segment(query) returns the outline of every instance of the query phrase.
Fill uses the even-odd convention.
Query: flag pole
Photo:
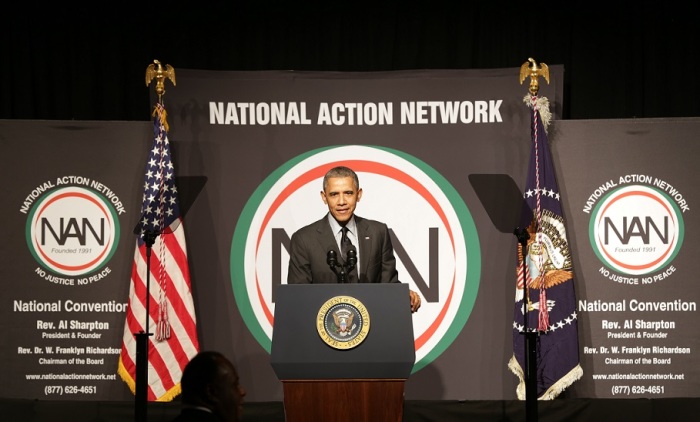
[[[528,242],[530,236],[526,228],[516,228],[514,232],[521,246],[522,260],[522,271],[524,279],[524,297],[523,301],[524,313],[524,323],[523,334],[525,339],[524,344],[524,360],[525,394],[526,422],[538,422],[537,360],[537,346],[538,326],[533,329],[529,329],[530,299],[530,288],[528,284],[528,277],[526,261]],[[543,63],[539,65],[534,59],[530,58],[521,65],[519,78],[521,85],[528,76],[530,80],[529,87],[530,101],[536,102],[539,89],[539,77],[544,77],[549,84],[549,73],[547,65]],[[534,131],[538,112],[537,107],[533,106],[531,118]],[[539,141],[533,135],[534,143]],[[546,310],[546,302],[544,305]]]
[[[143,236],[146,246],[146,263],[145,324],[145,329],[135,334],[136,340],[136,346],[135,413],[135,422],[147,422],[147,403],[148,381],[148,360],[149,336],[153,335],[149,331],[150,294],[150,265],[152,248],[158,233],[148,229]]]
[[[525,366],[524,370],[525,378],[525,395],[526,421],[531,422],[536,422],[538,418],[537,387],[537,363],[536,358],[537,354],[536,331],[530,331],[528,322],[530,309],[529,308],[530,300],[529,293],[529,289],[527,285],[527,271],[525,259],[527,254],[527,247],[530,236],[526,228],[519,227],[514,230],[514,234],[521,246],[522,256],[521,270],[525,277],[524,296],[524,323],[523,334],[525,337],[524,348]]]
[[[136,232],[142,237],[146,247],[145,320],[144,329],[135,334],[136,341],[135,418],[135,422],[147,422],[148,383],[148,359],[149,349],[150,325],[149,319],[150,309],[150,268],[152,247],[157,237],[162,234],[163,227],[158,230],[144,229],[139,222]],[[167,77],[175,85],[175,71],[170,65],[163,66],[157,59],[154,62],[147,67],[145,77],[146,86],[150,86],[152,79],[156,80],[155,90],[158,97],[158,104],[162,105],[162,98],[165,91],[164,81]]]

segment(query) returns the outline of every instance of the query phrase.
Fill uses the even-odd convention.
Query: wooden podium
[[[400,283],[382,284],[381,283],[281,285],[276,292],[275,316],[272,340],[271,365],[283,385],[286,422],[331,421],[401,422],[403,416],[404,384],[411,372],[415,359],[412,318],[410,311],[408,285]],[[336,342],[326,329],[333,325],[330,314],[336,309],[343,310],[346,303],[361,311],[362,318],[355,317],[354,326],[368,328],[355,339],[359,344]]]

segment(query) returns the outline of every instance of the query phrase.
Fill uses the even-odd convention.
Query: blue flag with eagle
[[[513,329],[513,355],[508,365],[509,369],[520,378],[516,394],[521,401],[526,397],[525,375],[525,328],[529,332],[536,332],[536,371],[538,399],[545,400],[553,399],[582,376],[583,372],[580,365],[576,305],[571,255],[561,205],[561,196],[557,183],[545,128],[551,116],[547,98],[528,95],[524,100],[530,109],[531,131],[531,151],[524,195],[524,201],[520,227],[526,228],[529,235],[525,254],[519,241],[517,247],[517,280]]]

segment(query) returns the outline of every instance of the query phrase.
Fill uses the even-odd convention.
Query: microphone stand
[[[152,247],[159,233],[156,231],[146,230],[144,234],[144,241],[146,245],[146,288],[145,307],[146,313],[145,326],[145,333],[143,330],[135,334],[136,340],[136,368],[135,405],[135,422],[147,422],[148,364],[149,336],[153,335],[149,331],[150,293],[150,262]]]
[[[338,283],[348,283],[348,276],[357,263],[356,252],[354,249],[350,249],[347,254],[348,254],[346,261],[348,265],[340,264],[337,261],[336,252],[333,250],[329,250],[327,254],[327,263],[332,271],[336,274]]]
[[[531,422],[537,422],[538,418],[537,399],[537,365],[536,358],[537,354],[536,333],[528,331],[529,302],[529,289],[527,285],[527,271],[525,259],[527,252],[527,242],[530,236],[526,229],[515,228],[514,232],[520,244],[523,257],[521,265],[524,279],[524,321],[525,349],[525,364],[524,373],[525,375],[526,421]]]

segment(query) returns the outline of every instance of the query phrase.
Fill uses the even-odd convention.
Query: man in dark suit
[[[360,282],[395,283],[399,282],[393,249],[387,225],[380,222],[359,217],[354,214],[357,203],[361,200],[362,192],[357,175],[351,168],[341,166],[332,168],[324,177],[321,198],[328,207],[329,213],[321,219],[296,231],[291,237],[289,266],[287,284],[310,283],[338,283],[338,274],[331,269],[327,259],[329,251],[333,251],[336,255],[338,263],[346,265],[348,258],[342,253],[344,238],[343,232],[346,228],[346,237],[356,253],[357,263],[347,275],[347,282]],[[420,296],[410,289],[410,304],[412,312],[417,311],[421,304]]]
[[[223,354],[213,351],[204,351],[199,353],[189,361],[183,372],[181,380],[183,410],[172,422],[239,422],[242,410],[242,400],[245,395],[244,389],[240,386],[237,372],[234,366]]]

